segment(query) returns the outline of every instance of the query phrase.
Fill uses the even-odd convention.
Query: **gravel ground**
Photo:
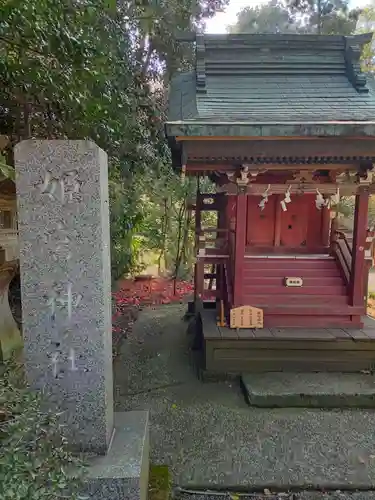
[[[115,406],[117,411],[140,409],[150,409],[151,427],[151,461],[156,464],[167,464],[170,468],[174,484],[190,487],[214,488],[220,486],[233,490],[237,487],[250,490],[277,487],[279,491],[288,491],[290,487],[343,490],[347,487],[375,488],[375,447],[374,412],[357,410],[329,411],[298,409],[253,409],[248,407],[237,382],[203,383],[197,379],[188,348],[187,324],[182,321],[185,308],[181,306],[164,306],[142,310],[131,334],[122,344],[114,365],[115,379]],[[358,495],[357,500],[371,497]],[[311,493],[305,500],[314,500]],[[189,495],[190,500],[202,499]]]
[[[208,492],[199,494],[186,493],[174,490],[172,498],[176,500],[375,500],[375,493],[371,491],[357,492],[348,492],[338,491],[327,493],[319,491],[309,491],[273,493],[264,494],[256,493],[249,494],[223,493]]]

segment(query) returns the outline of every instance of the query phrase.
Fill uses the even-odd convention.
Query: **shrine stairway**
[[[278,327],[282,328],[295,327],[325,328],[330,327],[361,327],[361,315],[365,315],[365,310],[355,309],[349,305],[349,299],[348,288],[341,272],[339,265],[333,257],[326,255],[318,256],[264,257],[246,257],[243,281],[243,303],[249,305],[263,309],[264,313],[264,327]],[[300,287],[285,287],[285,277],[302,278],[304,284]]]

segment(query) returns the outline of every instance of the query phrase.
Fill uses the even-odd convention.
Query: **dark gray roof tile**
[[[228,36],[206,36],[198,54],[199,66],[204,73],[197,87],[197,73],[191,72],[177,75],[171,84],[169,106],[169,121],[198,120],[219,122],[252,121],[315,121],[373,121],[375,117],[375,79],[369,74],[365,87],[357,74],[353,74],[354,63],[352,51],[353,37],[298,35],[232,35]],[[362,45],[367,39],[368,35],[356,39],[356,44]]]

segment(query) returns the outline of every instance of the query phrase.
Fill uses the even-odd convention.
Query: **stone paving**
[[[360,408],[375,409],[375,376],[370,373],[332,373],[259,373],[243,374],[241,378],[242,385],[248,402],[250,406],[266,408],[285,408],[292,407],[336,409],[341,408]]]
[[[328,411],[305,409],[264,409],[248,408],[237,381],[203,383],[197,379],[188,348],[189,339],[186,333],[187,324],[183,322],[184,306],[164,306],[142,311],[131,335],[122,345],[114,366],[115,376],[115,411],[149,409],[151,421],[150,431],[151,463],[170,466],[174,484],[181,486],[253,490],[257,488],[281,489],[313,487],[319,489],[375,488],[375,447],[374,410],[352,410]]]

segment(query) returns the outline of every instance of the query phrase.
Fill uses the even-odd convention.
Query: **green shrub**
[[[0,500],[55,500],[64,498],[75,499],[79,498],[78,489],[81,484],[80,472],[82,463],[80,458],[73,455],[68,451],[66,439],[62,435],[57,415],[42,409],[42,395],[32,391],[25,385],[22,367],[12,362],[4,367],[0,379]],[[73,481],[69,480],[68,471],[73,465],[78,472],[77,478]]]

